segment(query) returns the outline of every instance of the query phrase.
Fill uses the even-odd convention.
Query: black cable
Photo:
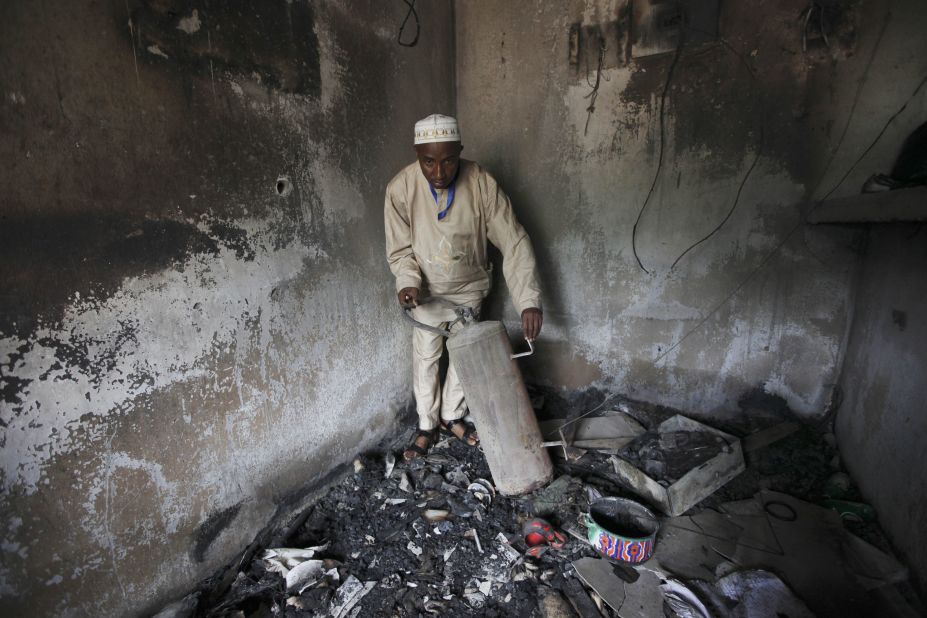
[[[753,83],[756,94],[756,104],[760,109],[760,114],[758,130],[758,144],[753,161],[743,177],[731,206],[725,217],[705,236],[690,246],[677,257],[669,268],[670,271],[679,263],[686,254],[711,237],[720,230],[733,214],[738,205],[744,187],[755,168],[763,151],[765,138],[765,114],[762,106],[761,91],[755,74],[745,57],[723,38],[719,36],[719,41],[732,53],[738,58],[747,70]]]
[[[587,112],[587,118],[584,130],[584,136],[588,134],[588,128],[591,116],[595,110],[595,104],[602,78],[602,70],[605,52],[607,48],[605,40],[600,37],[599,42],[599,50],[595,84],[589,84],[587,76],[587,84],[592,88],[591,92],[583,98],[590,98],[590,103],[586,110]],[[605,81],[608,81],[607,76]]]
[[[906,109],[908,105],[927,83],[927,75],[925,75],[906,102],[890,117],[871,144],[870,144],[850,167],[833,188],[818,201],[813,208],[809,210],[808,215],[839,188],[850,174],[862,160],[872,149],[887,130],[891,123]]]
[[[398,44],[405,47],[414,47],[418,42],[420,34],[420,22],[419,17],[415,8],[415,0],[402,0],[409,8],[409,9],[399,29],[397,40]],[[416,30],[414,38],[411,42],[405,43],[402,40],[402,34],[410,16],[414,17]]]
[[[835,147],[832,152],[818,185],[823,180],[833,161],[837,152],[845,137],[861,95],[862,88],[873,62],[890,19],[890,10],[888,10],[884,19],[883,24],[866,65],[854,98],[846,123]],[[760,133],[759,147],[753,162],[743,178],[731,208],[723,220],[707,235],[686,249],[670,266],[671,271],[687,253],[719,231],[733,213],[737,206],[744,186],[755,167],[759,159],[763,147],[765,123],[762,115],[759,129]],[[723,38],[718,39],[743,62],[754,83],[757,92],[759,92],[756,77],[743,55],[738,52]],[[811,193],[812,197],[818,188],[818,186]]]
[[[708,314],[689,330],[683,336],[653,360],[655,364],[668,355],[712,317],[723,306],[745,286],[781,249],[804,223],[808,215],[821,205],[843,182],[862,159],[870,152],[894,120],[906,109],[908,105],[917,95],[927,82],[926,74],[916,88],[905,102],[887,121],[873,141],[864,151],[841,179],[821,200],[817,201],[799,221],[792,227],[781,241],[762,259],[760,263],[741,280],[735,288],[710,310]]]
[[[758,162],[760,157],[760,151],[758,150],[749,168],[745,174],[740,184],[733,202],[728,212],[724,217],[711,232],[691,245],[677,257],[671,265],[669,270],[672,270],[682,259],[685,255],[719,231],[730,218],[734,212],[738,204],[743,189],[748,179],[752,173]]]
[[[843,143],[854,115],[870,70],[890,20],[891,16],[891,5],[888,6],[881,29],[871,51],[855,94],[854,99],[841,134],[835,146],[831,151],[829,158],[815,188],[810,192],[809,197],[813,198],[815,194],[826,177],[834,160],[836,155]]]
[[[662,169],[665,144],[665,103],[674,70],[679,60],[684,43],[684,31],[680,31],[680,37],[674,57],[667,74],[667,77],[661,97],[659,117],[660,135],[660,145],[658,163],[651,186],[638,214],[636,221],[632,229],[632,251],[639,266],[646,274],[652,274],[644,266],[637,252],[636,245],[636,232],[643,214],[650,200],[653,193]]]

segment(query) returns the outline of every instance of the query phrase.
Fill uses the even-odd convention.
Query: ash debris
[[[587,542],[582,518],[598,495],[639,499],[612,470],[613,453],[590,450],[577,461],[558,459],[559,449],[550,449],[558,473],[549,485],[525,496],[507,497],[496,492],[483,452],[450,437],[437,442],[426,458],[404,463],[399,455],[414,435],[411,429],[382,451],[360,455],[348,473],[296,519],[303,522],[286,537],[257,540],[244,559],[231,566],[225,582],[211,581],[197,592],[196,607],[187,613],[170,615],[248,618],[268,616],[354,618],[358,616],[410,617],[415,616],[615,616],[619,615],[584,580],[573,564],[584,558],[604,559]],[[746,471],[688,512],[694,514],[755,495],[761,489],[781,490],[801,499],[818,501],[828,480],[841,467],[831,433],[807,424],[784,439],[749,454]],[[599,392],[568,398],[535,389],[533,400],[540,419],[573,418],[600,405],[600,415],[615,414],[620,400]],[[567,538],[563,548],[545,547],[538,557],[529,556],[522,525],[541,516]],[[673,410],[631,402],[622,408],[647,430],[633,451],[639,454],[658,425],[674,414]],[[754,417],[744,428],[729,423],[724,429],[740,437],[793,418],[773,413],[769,418]],[[875,521],[847,527],[887,551],[889,547]],[[646,572],[608,561],[614,576],[628,583]],[[681,438],[687,446],[704,446],[705,454],[725,446],[696,436]],[[280,548],[293,548],[309,557],[287,560]],[[859,499],[857,491],[850,486],[845,498]],[[678,615],[664,605],[666,616]],[[274,549],[276,563],[266,559]],[[678,440],[663,447],[680,447]]]
[[[546,488],[526,497],[508,498],[496,493],[482,452],[450,437],[433,446],[426,458],[409,462],[397,461],[389,477],[387,457],[375,454],[358,457],[354,471],[313,506],[303,525],[285,542],[289,548],[326,547],[313,557],[323,560],[321,579],[301,592],[287,589],[285,576],[268,568],[266,561],[256,557],[239,575],[223,598],[199,614],[207,616],[329,616],[338,604],[338,593],[351,579],[371,586],[344,616],[532,616],[537,611],[540,586],[561,590],[572,573],[571,561],[596,554],[590,546],[575,539],[560,550],[551,548],[538,559],[525,558],[526,546],[520,532],[525,521],[538,514],[547,515],[556,527],[571,523],[587,505],[581,480],[563,475]]]

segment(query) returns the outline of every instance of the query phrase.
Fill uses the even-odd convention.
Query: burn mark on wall
[[[8,363],[0,363],[0,402],[8,404],[21,404],[26,388],[33,380],[29,379],[24,379],[15,375],[16,366],[32,346],[26,342],[16,347],[13,352],[8,354]],[[0,417],[0,426],[7,427],[9,418]],[[4,446],[0,442],[0,447]]]
[[[676,51],[681,39],[690,43],[698,43],[713,39],[717,33],[719,9],[718,2],[702,0],[695,2],[684,0],[638,0],[633,3],[633,8],[631,54],[636,58]]]
[[[904,331],[907,326],[907,314],[904,310],[892,309],[892,322],[900,331]]]
[[[155,64],[174,64],[181,70],[211,77],[219,70],[259,81],[273,89],[319,97],[321,86],[319,48],[314,28],[313,7],[307,2],[262,2],[255,0],[240,0],[223,3],[221,10],[210,11],[205,1],[187,2],[164,0],[146,0],[132,12],[134,44],[138,50],[148,51],[139,56]]]
[[[685,50],[673,72],[667,93],[665,121],[668,125],[666,135],[678,158],[690,151],[731,154],[735,156],[729,157],[712,156],[710,160],[709,173],[725,175],[739,168],[741,154],[745,148],[758,148],[763,118],[761,103],[755,91],[742,86],[742,82],[750,83],[751,77],[741,61],[732,51],[720,45],[713,45],[697,51]],[[665,55],[637,60],[627,87],[620,95],[624,101],[635,106],[658,105],[673,61],[673,56]],[[740,77],[742,81],[729,79],[733,75]]]
[[[207,519],[199,525],[194,534],[194,543],[190,551],[190,556],[197,562],[202,562],[208,549],[218,537],[234,520],[237,516],[242,506],[240,502],[229,507],[215,512],[209,515]]]
[[[65,341],[51,337],[39,338],[37,343],[54,351],[56,362],[49,366],[44,373],[39,376],[40,381],[48,379],[51,374],[55,374],[54,380],[75,380],[76,376],[72,374],[72,370],[89,376],[91,385],[98,388],[103,377],[118,364],[121,350],[128,344],[138,344],[136,335],[138,324],[136,320],[119,320],[109,332],[107,339],[75,335]]]
[[[244,230],[222,221],[210,223],[207,232],[190,222],[166,219],[135,221],[105,216],[76,216],[22,220],[8,219],[0,230],[0,278],[5,284],[0,297],[0,332],[25,336],[35,330],[40,320],[47,324],[59,321],[65,308],[75,297],[103,299],[112,294],[126,277],[137,277],[177,266],[192,255],[217,254],[221,245],[233,250],[238,258],[247,261],[254,259],[254,251]]]
[[[428,88],[452,75],[453,30],[448,6],[422,15],[432,35],[415,50],[398,50],[392,37],[393,9],[375,0],[353,4],[299,2],[131,0],[102,6],[82,2],[63,20],[27,8],[4,10],[4,32],[11,34],[12,76],[29,75],[4,154],[13,183],[0,222],[0,374],[3,397],[17,400],[14,407],[2,402],[2,509],[29,514],[28,555],[11,555],[5,576],[13,607],[48,615],[79,611],[108,615],[152,610],[184,582],[204,576],[239,549],[276,499],[345,457],[345,447],[365,448],[393,422],[381,404],[405,401],[407,376],[389,369],[398,348],[390,342],[359,343],[350,325],[379,316],[390,320],[381,231],[362,223],[382,205],[382,186],[409,151],[401,128],[425,113],[396,110],[403,93],[422,91],[418,106],[453,110],[453,88]],[[47,588],[39,575],[65,564],[64,581]],[[52,39],[57,87],[46,55],[32,50]],[[273,179],[290,174],[292,193],[279,197]],[[367,392],[349,378],[359,372],[373,386]],[[283,425],[300,428],[295,439],[276,430]],[[43,540],[55,544],[54,555],[39,549]],[[431,72],[405,71],[413,64]]]
[[[595,71],[602,53],[601,69],[607,69],[626,66],[628,62],[628,52],[630,31],[629,12],[626,4],[621,8],[617,19],[601,24],[572,24],[569,33],[569,62],[574,71],[574,75],[587,76],[589,71]]]
[[[255,257],[255,252],[249,241],[247,233],[243,229],[236,227],[225,221],[222,221],[211,224],[209,229],[212,237],[216,238],[225,247],[235,252],[236,258],[246,261],[253,261]]]
[[[782,397],[778,395],[770,393],[762,386],[758,386],[742,394],[737,403],[740,409],[745,411],[752,410],[759,410],[777,415],[783,417],[791,416],[791,414],[788,402]]]

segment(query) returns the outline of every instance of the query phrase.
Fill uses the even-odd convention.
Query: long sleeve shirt
[[[515,218],[509,199],[491,175],[474,162],[461,159],[455,186],[455,195],[448,213],[440,221],[437,215],[447,204],[448,190],[436,190],[437,202],[417,162],[407,166],[394,177],[387,186],[385,201],[385,224],[387,259],[396,280],[396,291],[409,287],[425,288],[432,295],[479,295],[482,299],[488,294],[492,283],[487,251],[487,241],[499,249],[503,257],[503,274],[518,313],[530,307],[541,308],[540,293],[534,252],[526,232]]]

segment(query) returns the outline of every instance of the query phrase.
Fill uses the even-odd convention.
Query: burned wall
[[[282,503],[392,428],[408,392],[401,339],[386,335],[399,327],[383,247],[382,194],[386,181],[411,158],[411,125],[429,112],[453,112],[453,37],[449,2],[420,7],[421,37],[414,49],[395,44],[405,7],[382,2],[233,2],[136,0],[125,3],[77,2],[64,7],[15,1],[0,8],[0,173],[5,192],[0,210],[0,508],[3,531],[0,606],[7,615],[138,615],[150,612],[235,556]]]
[[[844,401],[837,415],[837,435],[842,458],[858,483],[865,499],[877,509],[879,520],[898,550],[912,567],[921,591],[927,591],[927,534],[920,525],[912,524],[927,519],[927,469],[923,464],[923,446],[927,441],[927,415],[923,409],[927,396],[927,326],[924,321],[927,310],[927,245],[924,228],[897,224],[873,229],[869,240],[847,360],[841,386]]]
[[[927,415],[923,409],[927,394],[927,277],[927,237],[922,223],[895,223],[866,226],[866,240],[844,367],[840,380],[840,406],[836,413],[836,433],[843,462],[858,483],[863,499],[875,507],[881,524],[901,556],[905,558],[922,595],[927,593],[927,533],[916,523],[927,519],[927,471],[923,464],[923,446],[927,438]],[[923,32],[927,29],[927,6],[911,1],[879,7],[870,14],[871,31],[859,62],[869,64],[868,70],[849,72],[839,82],[834,94],[845,103],[841,111],[854,117],[847,125],[845,142],[854,144],[857,153],[875,143],[848,179],[845,196],[857,190],[871,173],[890,173],[906,138],[927,119],[927,45]]]
[[[458,105],[467,154],[489,167],[507,190],[536,247],[545,291],[545,328],[528,373],[536,380],[569,387],[603,386],[702,415],[724,415],[738,412],[738,401],[775,400],[808,417],[822,414],[831,395],[843,354],[857,258],[855,230],[811,228],[802,224],[802,205],[844,171],[836,165],[824,175],[826,154],[838,142],[841,118],[818,100],[831,101],[826,88],[835,65],[858,64],[859,29],[865,22],[854,5],[828,17],[827,43],[813,26],[805,30],[801,16],[808,3],[796,1],[758,7],[748,3],[682,3],[688,12],[683,19],[667,10],[677,3],[599,0],[505,4],[470,0],[457,3]],[[494,310],[511,312],[501,297]]]

